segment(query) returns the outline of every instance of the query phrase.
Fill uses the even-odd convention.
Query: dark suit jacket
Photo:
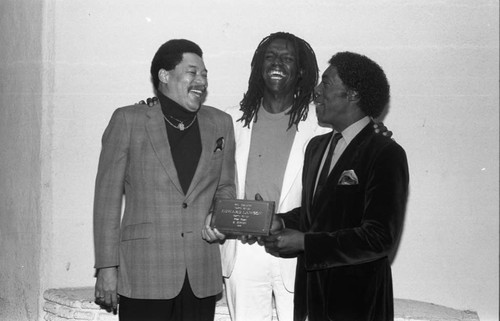
[[[235,198],[235,162],[234,157],[235,145],[232,121],[229,115],[212,107],[202,106],[198,113],[202,150],[197,168],[187,194],[183,192],[172,157],[160,104],[150,108],[143,105],[136,105],[120,108],[115,111],[104,134],[96,182],[94,205],[95,268],[119,266],[118,293],[127,297],[143,299],[170,299],[175,297],[181,289],[187,272],[192,290],[196,296],[201,298],[217,294],[222,291],[222,278],[219,245],[208,243],[202,239],[201,232],[213,201],[214,197]],[[124,195],[125,205],[122,219],[122,205]]]
[[[393,320],[393,296],[390,263],[388,257],[398,241],[402,228],[407,198],[409,177],[406,155],[403,149],[391,139],[374,133],[371,122],[351,141],[333,169],[318,201],[312,205],[314,186],[322,156],[332,134],[315,137],[309,144],[306,151],[303,175],[302,205],[283,216],[287,228],[294,228],[305,232],[305,250],[298,258],[295,291],[295,320],[304,320],[307,313],[309,320]],[[358,179],[358,185],[338,185],[342,173],[347,170],[354,170]]]

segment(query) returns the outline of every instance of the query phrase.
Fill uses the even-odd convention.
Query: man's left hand
[[[158,103],[158,98],[154,96],[155,97],[149,98],[147,98],[146,101],[142,100],[137,103],[137,104],[141,104],[145,105],[146,104],[150,107],[152,107]]]
[[[380,134],[387,137],[391,138],[393,134],[392,131],[388,130],[388,128],[382,123],[384,122],[373,123],[375,124],[373,126],[375,133]]]

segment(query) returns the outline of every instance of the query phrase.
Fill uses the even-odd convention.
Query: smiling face
[[[265,90],[273,94],[286,94],[293,93],[297,78],[297,58],[295,50],[291,43],[284,39],[274,39],[269,45],[264,54],[264,60],[262,68],[262,76],[266,86]]]
[[[202,58],[196,54],[190,53],[184,53],[182,61],[171,70],[160,69],[159,73],[160,89],[165,95],[179,104],[189,111],[197,111],[200,107],[206,96],[206,92],[208,84],[207,77],[207,72]]]
[[[332,125],[336,130],[341,131],[345,128],[349,118],[353,111],[358,110],[357,106],[354,106],[348,96],[349,96],[348,90],[338,75],[336,67],[331,66],[323,73],[321,82],[315,89],[315,97],[314,102],[316,106],[316,110],[318,121],[322,124]]]

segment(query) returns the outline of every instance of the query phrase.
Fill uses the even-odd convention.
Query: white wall
[[[326,69],[329,56],[338,51],[348,50],[366,54],[386,69],[392,90],[391,108],[384,122],[394,133],[394,137],[408,152],[411,177],[411,190],[404,233],[393,268],[395,297],[427,301],[455,308],[477,310],[482,320],[498,320],[498,243],[499,79],[499,3],[492,0],[333,1],[321,0],[232,1],[228,0],[196,1],[108,1],[47,1],[43,2],[44,29],[48,39],[41,63],[53,77],[49,77],[44,94],[49,96],[42,119],[51,126],[41,134],[50,137],[50,167],[44,167],[52,197],[49,202],[50,228],[41,234],[49,239],[41,245],[41,288],[93,285],[92,203],[94,182],[102,132],[115,108],[152,96],[149,74],[150,61],[157,48],[170,38],[186,38],[196,42],[204,49],[210,84],[207,104],[222,108],[239,103],[246,88],[251,57],[259,41],[271,32],[288,31],[306,39],[316,51],[321,72]],[[2,205],[1,225],[9,220],[3,213],[6,206]],[[2,93],[2,112],[9,102]],[[10,144],[0,138],[2,149]],[[11,178],[23,174],[13,171]],[[28,109],[30,102],[22,100]]]
[[[42,124],[43,84],[45,79],[43,71],[42,19],[42,4],[37,0],[32,1],[0,1],[0,165],[0,320],[35,320],[39,312],[38,300],[41,294],[39,275],[42,249],[42,230],[44,214],[43,196],[47,189],[42,188],[42,174],[47,164],[46,160],[49,153],[42,151],[41,147],[49,137],[41,137]]]

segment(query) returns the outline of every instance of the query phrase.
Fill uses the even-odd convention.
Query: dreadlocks
[[[290,111],[288,113],[290,116],[288,129],[295,124],[298,129],[298,123],[307,118],[308,110],[309,105],[313,98],[314,89],[318,80],[318,68],[316,58],[313,50],[306,41],[292,34],[283,32],[278,32],[270,35],[263,39],[258,46],[252,59],[248,89],[240,103],[240,109],[243,113],[242,117],[237,121],[244,121],[244,126],[248,127],[253,118],[257,122],[257,112],[260,107],[265,88],[265,84],[262,75],[262,68],[266,50],[270,43],[277,39],[283,39],[290,43],[294,48],[297,55],[297,70],[302,71],[298,78],[294,91],[294,101]]]

